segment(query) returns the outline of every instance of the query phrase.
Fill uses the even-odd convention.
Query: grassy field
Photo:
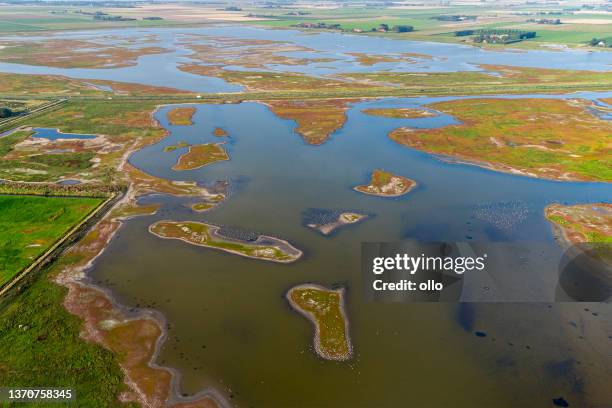
[[[97,345],[83,341],[80,337],[81,321],[66,311],[62,304],[66,290],[50,282],[44,273],[22,293],[3,299],[0,303],[0,383],[4,386],[33,387],[71,387],[76,395],[76,404],[70,405],[93,408],[116,406],[118,395],[124,390],[123,375],[112,353]],[[126,408],[135,407],[135,404],[121,405]],[[47,406],[65,406],[56,403]]]
[[[4,284],[27,266],[102,202],[102,198],[78,198],[0,195],[0,284]]]
[[[91,15],[86,15],[75,13],[80,7],[45,6],[29,7],[20,7],[12,5],[0,5],[0,33],[13,34],[23,32],[31,32],[57,30],[97,29],[127,27],[139,27],[166,26],[176,24],[176,22],[166,20],[152,21],[145,21],[140,19],[132,21],[94,21]],[[84,10],[93,12],[99,10],[92,8],[89,10]]]

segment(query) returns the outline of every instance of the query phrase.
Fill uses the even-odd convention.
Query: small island
[[[216,194],[208,195],[205,200],[197,202],[191,205],[190,208],[194,211],[199,213],[207,211],[213,208],[221,201],[225,199],[225,194],[220,193]]]
[[[314,340],[314,347],[316,352],[320,357],[329,360],[344,361],[352,358],[352,347],[349,332],[349,325],[345,310],[344,301],[345,289],[331,290],[321,286],[309,284],[295,286],[290,289],[286,296],[291,306],[313,323],[315,329]]]
[[[205,202],[203,201],[204,202],[199,202],[192,205],[191,204],[191,209],[196,212],[198,212],[198,213],[207,211],[212,208],[216,206],[215,205],[214,203]]]
[[[377,169],[372,172],[370,183],[366,185],[360,185],[353,188],[357,191],[365,194],[374,195],[382,197],[394,197],[401,196],[409,192],[416,186],[416,182],[414,180],[385,171],[383,170]]]
[[[254,241],[248,241],[221,235],[219,226],[204,223],[189,221],[178,222],[165,220],[154,223],[149,227],[149,231],[157,237],[165,239],[176,239],[193,245],[216,249],[245,257],[281,263],[292,263],[301,257],[303,253],[286,241],[275,237],[260,235]]]
[[[167,113],[167,117],[170,125],[179,126],[188,126],[193,125],[192,118],[196,111],[196,108],[192,107],[177,107],[179,108],[174,108]]]
[[[303,213],[303,221],[304,225],[321,233],[326,236],[330,235],[343,226],[359,223],[369,217],[368,215],[354,212],[319,209],[312,208]]]
[[[555,230],[555,235],[560,238],[563,244],[567,246],[588,243],[612,243],[612,204],[604,203],[596,203],[592,204],[581,204],[568,206],[559,204],[551,204],[545,208],[545,216],[547,220],[551,222]]]
[[[208,143],[209,144],[194,145],[190,146],[188,152],[180,156],[176,164],[171,168],[176,171],[194,170],[215,162],[229,160],[229,157],[226,152],[221,143],[216,144]]]
[[[183,141],[179,141],[178,143],[164,147],[163,151],[166,152],[172,152],[176,150],[182,148],[187,147],[190,145],[189,144]]]
[[[437,116],[433,112],[426,110],[422,109],[408,108],[370,108],[362,110],[362,112],[369,115],[389,118],[404,119],[414,119]]]
[[[228,136],[228,135],[227,131],[222,128],[218,127],[216,127],[213,132],[213,135],[217,137],[224,137]]]

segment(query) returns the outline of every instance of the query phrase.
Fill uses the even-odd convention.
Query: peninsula
[[[196,111],[196,109],[192,107],[179,107],[175,108],[167,112],[167,117],[170,124],[176,126],[188,126],[193,125],[192,118]]]

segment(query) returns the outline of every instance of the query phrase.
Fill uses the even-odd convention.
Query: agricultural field
[[[250,23],[275,28],[294,28],[299,25],[323,23],[329,26],[339,25],[341,30],[354,34],[442,42],[461,42],[491,48],[501,48],[505,45],[485,44],[473,44],[468,37],[455,36],[455,31],[468,30],[506,29],[538,32],[535,38],[511,44],[511,48],[520,48],[525,49],[562,46],[575,47],[588,47],[588,42],[594,38],[604,38],[612,36],[612,27],[611,18],[605,14],[569,11],[557,6],[515,8],[511,11],[504,7],[488,6],[425,6],[403,9],[399,7],[379,7],[363,8],[355,7],[319,8],[300,8],[289,11],[260,9],[250,11],[251,15],[258,16],[261,20]],[[375,31],[385,24],[390,28],[397,26],[411,26],[413,31],[401,33]],[[560,24],[538,24],[527,20],[539,19],[560,20]],[[452,20],[453,15],[458,19]]]
[[[172,25],[177,23],[166,20],[142,20],[142,17],[129,21],[97,21],[93,19],[93,13],[104,10],[92,7],[85,8],[66,6],[59,6],[17,7],[10,5],[0,5],[0,33],[7,34],[16,34],[26,32],[42,32],[54,30],[74,30],[131,27],[152,27]],[[122,15],[121,10],[111,10],[112,15]]]
[[[42,254],[82,219],[102,203],[103,199],[81,197],[75,198],[32,196],[0,195],[0,259],[0,285],[4,284],[26,267]]]

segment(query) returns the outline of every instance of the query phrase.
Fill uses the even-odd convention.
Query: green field
[[[118,395],[125,390],[122,373],[113,353],[98,345],[86,342],[80,337],[81,321],[66,311],[62,304],[66,289],[51,283],[44,274],[22,293],[13,297],[3,299],[0,303],[0,384],[4,386],[27,387],[70,387],[76,395],[75,403],[71,404],[54,403],[50,404],[36,404],[37,407],[47,406],[52,407],[73,406],[94,408],[117,406]],[[137,404],[123,404],[124,408],[135,407]],[[1,209],[0,215],[4,220],[4,208]],[[19,404],[19,406],[33,406],[30,404]]]
[[[366,32],[380,24],[397,25],[412,25],[415,31],[406,33],[367,33],[365,34],[397,38],[443,42],[469,42],[469,37],[456,37],[453,32],[463,29],[517,29],[537,32],[536,38],[511,44],[513,48],[534,48],[544,44],[563,44],[571,46],[583,46],[594,37],[600,38],[612,36],[612,18],[610,24],[587,24],[587,20],[609,19],[608,15],[594,14],[575,14],[561,11],[561,7],[549,7],[541,5],[533,8],[516,9],[509,13],[493,6],[442,7],[417,9],[377,8],[353,8],[345,7],[334,9],[299,9],[307,14],[299,16],[288,16],[286,10],[252,9],[250,13],[268,16],[266,19],[249,23],[271,27],[286,28],[301,23],[309,23],[322,22],[328,24],[340,24],[344,30],[360,29]],[[466,15],[477,16],[477,20],[460,24],[438,20],[434,17],[443,15]],[[531,18],[560,18],[564,24],[552,25],[530,23],[526,21]],[[516,15],[521,12],[535,13],[539,11],[559,13],[550,15]],[[503,47],[503,45],[489,44],[478,44],[478,46]]]
[[[96,29],[130,27],[138,27],[161,26],[175,25],[177,23],[168,20],[150,21],[139,19],[131,21],[94,21],[91,15],[78,14],[76,11],[84,8],[82,7],[41,6],[24,8],[12,5],[4,6],[0,5],[0,33],[34,32],[39,31],[62,30]],[[99,11],[99,8],[88,7],[83,10],[89,12]]]
[[[0,285],[5,283],[30,264],[51,246],[76,224],[100,204],[104,200],[100,198],[78,198],[0,195]]]

